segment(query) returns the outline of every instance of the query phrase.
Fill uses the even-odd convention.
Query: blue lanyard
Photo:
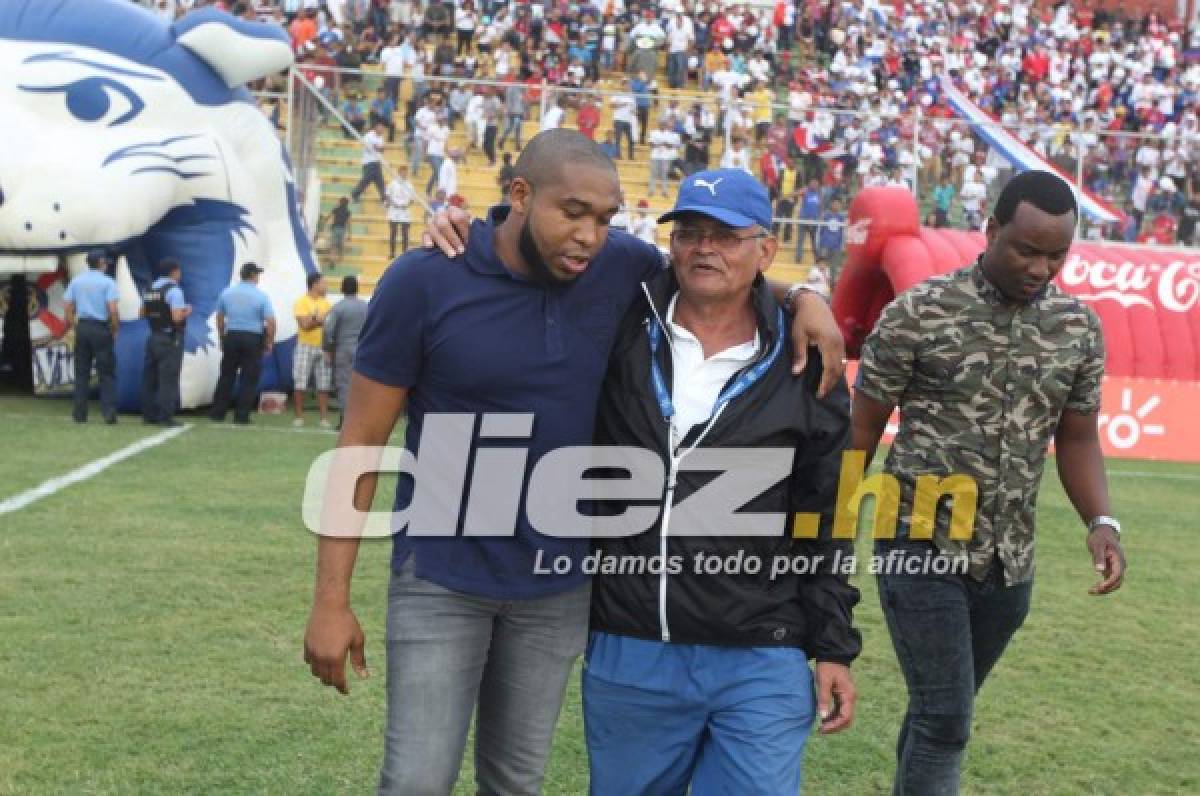
[[[780,307],[777,318],[779,333],[775,342],[767,356],[758,363],[744,372],[719,394],[713,408],[714,414],[726,404],[744,393],[768,371],[778,357],[782,349],[785,315]],[[652,318],[647,327],[650,350],[651,379],[660,411],[664,419],[669,421],[676,412],[656,357],[662,334],[658,322]]]

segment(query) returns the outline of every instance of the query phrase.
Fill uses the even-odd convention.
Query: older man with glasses
[[[791,374],[790,308],[779,305],[763,277],[779,246],[771,230],[771,206],[765,186],[741,169],[698,172],[683,182],[674,209],[659,219],[671,223],[671,269],[642,283],[642,294],[618,331],[597,413],[596,444],[655,450],[667,475],[666,496],[655,525],[640,534],[596,541],[600,574],[593,578],[591,631],[582,685],[593,794],[684,793],[796,794],[800,788],[802,751],[818,713],[821,733],[835,733],[852,723],[855,693],[849,666],[862,647],[851,616],[859,594],[832,566],[836,556],[850,554],[850,541],[833,542],[829,535],[842,451],[849,439],[849,399],[844,380],[823,400],[815,395],[823,367],[812,357],[798,379]],[[773,460],[779,472],[752,495],[726,485],[771,470]],[[712,470],[723,448],[743,454],[740,467],[720,460],[726,471],[714,481]],[[795,538],[789,518],[794,511],[822,518]],[[604,562],[645,562],[616,575]],[[805,562],[780,573],[777,562]],[[751,461],[743,456],[746,448],[762,448]],[[686,509],[707,498],[707,510]]]

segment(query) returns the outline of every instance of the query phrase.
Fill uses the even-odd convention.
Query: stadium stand
[[[418,194],[428,184],[430,165],[409,162],[422,95],[441,94],[439,114],[452,127],[445,147],[466,152],[458,171],[457,201],[477,213],[501,198],[499,165],[484,155],[481,112],[492,113],[487,96],[499,100],[499,134],[508,126],[513,94],[518,94],[522,141],[546,124],[586,127],[600,140],[631,130],[637,151],[619,165],[631,211],[644,198],[654,214],[670,201],[648,193],[652,155],[674,149],[669,173],[673,179],[704,164],[745,166],[772,186],[783,237],[780,270],[798,275],[818,257],[837,269],[848,202],[864,187],[895,185],[914,191],[926,226],[976,230],[1007,176],[1025,168],[1055,168],[1077,186],[1085,209],[1080,232],[1084,239],[1195,246],[1200,205],[1200,62],[1192,3],[1181,17],[1174,3],[1147,1],[1077,5],[1008,0],[707,3],[701,2],[504,3],[461,0],[458,6],[391,0],[286,0],[243,10],[276,19],[291,31],[301,73],[356,127],[370,120],[379,87],[396,100],[394,141],[384,149],[388,166],[408,165]],[[331,113],[324,113],[316,143],[324,214],[358,182],[360,146]],[[372,280],[388,263],[385,209],[369,194],[356,206],[344,265]],[[424,212],[414,204],[411,241],[419,241]],[[512,134],[499,151],[516,152]],[[615,142],[627,156],[628,140]]]

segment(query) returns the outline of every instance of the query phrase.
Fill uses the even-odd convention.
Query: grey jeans
[[[412,556],[390,580],[387,628],[387,724],[379,793],[407,796],[441,796],[451,793],[460,769],[472,713],[476,709],[475,761],[477,793],[489,796],[540,794],[544,770],[567,681],[586,641],[590,583],[542,599],[502,601],[461,594],[415,577]]]

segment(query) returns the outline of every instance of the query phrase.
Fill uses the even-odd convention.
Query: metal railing
[[[312,178],[316,176],[316,161],[313,153],[318,132],[323,121],[322,114],[327,114],[335,120],[344,134],[364,146],[363,135],[301,71],[293,66],[289,75],[289,120],[287,132],[289,147],[299,146],[299,153],[293,156],[298,182],[302,173],[305,177],[305,185],[320,184]],[[381,158],[385,178],[390,180],[397,172],[385,158]],[[426,213],[431,212],[430,206],[415,190],[411,196]]]

